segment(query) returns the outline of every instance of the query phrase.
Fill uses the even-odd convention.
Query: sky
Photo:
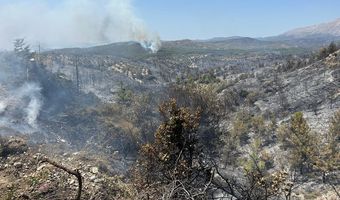
[[[159,46],[159,40],[206,39],[217,37],[243,36],[250,37],[259,37],[274,36],[295,28],[331,21],[340,18],[340,0],[0,0],[0,48],[10,48],[14,38],[26,38],[29,42],[34,44],[38,43],[50,47],[66,47],[99,44],[122,41],[136,41],[149,48],[157,50]]]
[[[340,18],[340,0],[165,0],[135,0],[133,3],[137,16],[143,19],[150,29],[158,32],[161,38],[166,40],[183,39],[205,39],[215,37],[242,36],[257,37],[271,36],[280,34],[294,28],[316,24],[331,21]]]

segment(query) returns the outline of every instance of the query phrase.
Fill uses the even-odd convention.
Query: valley
[[[25,51],[23,42],[18,51],[0,52],[0,187],[1,199],[67,199],[74,198],[79,184],[76,179],[43,159],[48,158],[60,164],[79,170],[83,179],[82,199],[295,199],[339,199],[339,182],[340,64],[339,35],[328,36],[300,35],[305,32],[300,30],[298,42],[293,32],[270,38],[251,38],[245,37],[215,38],[207,40],[190,40],[164,41],[156,53],[144,49],[138,42],[124,42],[84,48],[49,49],[41,52]]]

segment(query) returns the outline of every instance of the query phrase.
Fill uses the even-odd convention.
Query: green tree
[[[323,181],[325,182],[329,182],[327,175],[328,174],[333,174],[329,172],[333,172],[339,170],[340,170],[340,110],[338,110],[331,119],[329,130],[325,135],[325,139],[322,146],[321,147],[319,160],[318,158],[317,163],[317,168],[322,171],[323,177]]]
[[[243,110],[243,111],[238,112],[235,119],[232,123],[232,128],[230,132],[230,136],[235,139],[234,143],[239,143],[240,145],[244,145],[248,143],[249,135],[249,131],[251,127],[251,117],[248,111]]]
[[[234,197],[237,199],[272,199],[280,199],[281,196],[286,195],[290,195],[283,191],[287,185],[287,178],[288,174],[284,171],[280,170],[268,170],[272,168],[273,158],[269,154],[261,149],[261,144],[260,139],[255,139],[251,144],[249,154],[245,157],[241,159],[241,161],[243,168],[243,173],[238,173],[237,176],[229,175],[231,174],[221,173],[217,168],[214,183],[216,187],[229,195],[231,199],[235,199],[231,197]]]
[[[159,127],[155,134],[155,139],[154,143],[144,145],[141,150],[141,155],[142,157],[150,153],[150,147],[156,154],[152,156],[152,160],[142,159],[141,162],[154,162],[155,158],[159,162],[158,170],[166,177],[176,176],[181,176],[187,169],[191,169],[193,166],[198,153],[197,140],[197,130],[199,125],[200,115],[199,111],[192,112],[187,108],[178,108],[175,100],[172,100],[163,104],[159,107],[161,113],[164,118],[164,122]]]
[[[337,45],[333,42],[332,42],[327,46],[329,47],[322,47],[319,51],[317,55],[318,59],[322,59],[327,57],[328,55],[333,53],[337,51],[338,49]]]
[[[127,103],[127,104],[131,102],[133,95],[133,94],[132,90],[129,89],[122,85],[124,84],[120,83],[120,87],[117,93],[118,99],[120,103]]]
[[[187,107],[193,110],[201,109],[200,127],[198,131],[198,137],[202,143],[203,148],[205,148],[210,155],[216,154],[220,150],[214,147],[218,146],[220,134],[217,124],[221,118],[220,116],[224,114],[223,110],[224,110],[223,106],[221,102],[217,97],[217,93],[213,85],[208,85],[192,83],[188,84],[174,85],[169,87],[168,95],[169,99],[174,98],[179,107]]]
[[[337,52],[337,47],[335,43],[333,42],[331,42],[328,47],[327,50],[328,55],[334,53],[336,50]]]
[[[332,118],[329,131],[329,136],[330,142],[331,140],[334,145],[332,146],[336,146],[335,143],[339,143],[340,141],[340,110],[338,110],[334,115]]]
[[[254,187],[254,189],[251,193],[252,198],[256,199],[260,198],[261,199],[267,199],[270,197],[278,196],[283,188],[286,181],[286,177],[287,175],[284,171],[278,170],[274,172],[273,171],[269,171],[273,166],[274,161],[272,156],[261,148],[262,144],[260,139],[256,139],[250,145],[251,149],[248,155],[245,159],[243,165],[244,171],[245,169],[245,174],[249,181],[249,185]]]
[[[256,173],[263,173],[270,168],[271,164],[273,161],[267,152],[263,151],[261,147],[262,146],[261,141],[261,140],[257,138],[258,139],[254,139],[250,145],[250,152],[246,159],[243,162],[243,167],[247,174]]]
[[[319,58],[317,59],[322,59],[328,56],[328,52],[327,48],[324,48],[324,47],[320,49],[317,56]]]
[[[266,134],[266,127],[265,122],[263,116],[259,115],[261,116],[256,116],[252,117],[251,121],[251,125],[254,132],[257,136],[265,136]]]
[[[310,128],[307,122],[304,118],[302,112],[297,112],[291,117],[289,126],[285,126],[281,128],[279,136],[282,143],[284,147],[290,151],[290,160],[292,168],[299,169],[301,174],[307,171],[307,172],[311,170],[315,162],[315,157],[317,153],[316,135],[312,133]]]
[[[162,104],[159,109],[164,119],[163,123],[159,127],[156,132],[154,142],[146,144],[141,147],[139,159],[138,158],[135,174],[135,182],[140,189],[148,194],[148,198],[160,198],[160,188],[170,184],[178,188],[186,188],[191,190],[190,195],[196,192],[195,187],[199,191],[204,188],[207,180],[207,174],[209,174],[209,170],[202,167],[200,160],[202,154],[197,135],[200,119],[200,110],[193,110],[183,107],[178,107],[176,102],[173,98],[171,101]],[[176,199],[184,199],[189,198],[187,193],[183,195],[183,190],[171,192],[171,198]],[[200,192],[197,197],[205,194]]]
[[[272,138],[276,136],[274,136],[278,127],[278,125],[276,117],[274,113],[270,113],[270,121],[267,127],[267,132],[270,133],[266,135],[268,136],[268,135]]]

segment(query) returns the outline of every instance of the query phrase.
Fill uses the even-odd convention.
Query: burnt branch
[[[66,167],[50,159],[45,157],[41,159],[41,162],[46,162],[58,168],[63,170],[68,173],[75,176],[77,178],[78,182],[78,190],[76,200],[80,200],[81,199],[82,185],[82,177],[80,171],[77,169],[73,170]]]

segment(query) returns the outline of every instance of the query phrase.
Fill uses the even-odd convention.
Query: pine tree
[[[307,122],[304,118],[302,112],[296,112],[291,118],[289,126],[282,128],[280,137],[283,144],[290,152],[290,158],[291,166],[296,169],[300,169],[300,173],[304,173],[306,171],[310,171],[315,163],[315,156],[317,155],[317,151],[316,136],[312,133],[310,128]]]
[[[334,53],[336,50],[337,52],[337,47],[335,43],[333,42],[331,42],[328,47],[327,49],[328,53],[328,55]]]
[[[332,118],[330,124],[329,130],[325,135],[326,137],[320,151],[320,156],[317,161],[316,164],[317,164],[317,168],[323,173],[323,181],[326,182],[326,174],[333,171],[340,170],[340,110],[335,113],[335,114]]]
[[[203,189],[210,175],[210,169],[203,166],[200,158],[203,154],[201,150],[197,135],[200,119],[201,110],[197,110],[193,111],[184,107],[178,107],[176,102],[173,98],[172,100],[161,105],[159,109],[164,119],[163,123],[159,127],[156,132],[154,142],[146,144],[141,147],[140,154],[137,164],[134,177],[136,186],[148,195],[152,193],[155,199],[160,198],[159,189],[163,188],[167,185],[172,184],[176,187],[180,187],[189,188],[194,193]],[[178,199],[184,199],[188,197],[180,191],[170,194]],[[200,196],[205,194],[203,192]]]

